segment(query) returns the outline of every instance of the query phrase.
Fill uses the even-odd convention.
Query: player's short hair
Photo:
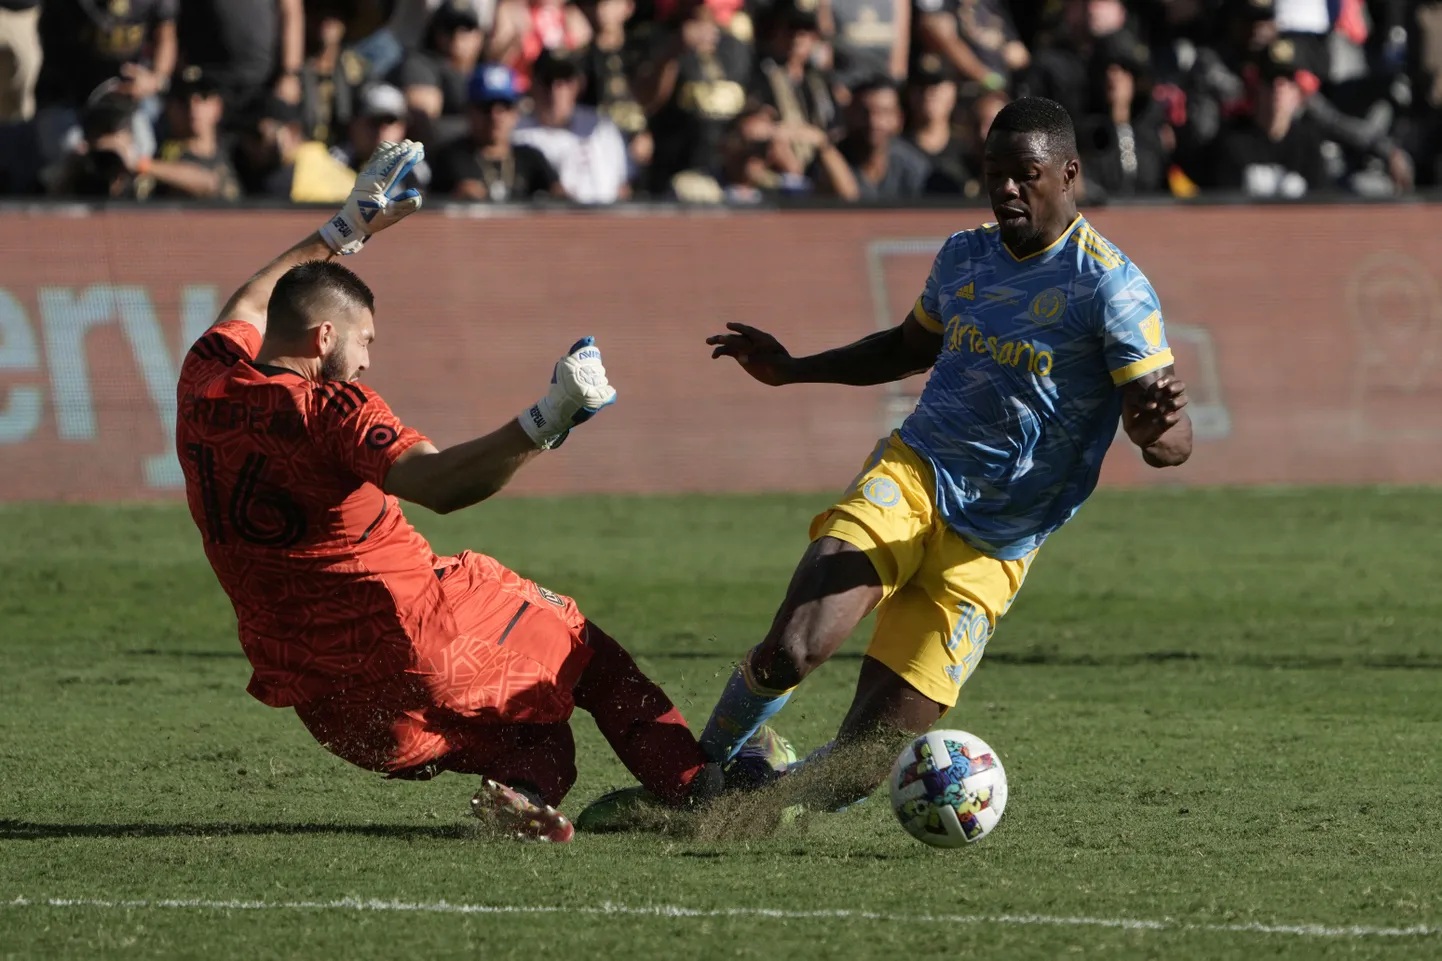
[[[374,295],[370,288],[350,269],[333,261],[311,261],[293,267],[278,280],[268,301],[267,327],[284,339],[296,338],[321,320],[320,313],[354,307],[362,307],[374,312]]]
[[[1075,159],[1078,155],[1075,126],[1065,107],[1055,101],[1039,97],[1025,97],[1012,101],[998,112],[988,132],[988,140],[999,134],[1011,133],[1040,135],[1051,155],[1063,160]]]

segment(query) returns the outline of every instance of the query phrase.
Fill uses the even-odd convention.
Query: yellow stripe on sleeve
[[[1079,236],[1079,244],[1085,252],[1090,255],[1108,269],[1113,269],[1121,265],[1121,260],[1109,250],[1104,241],[1093,231],[1084,231]]]
[[[1173,353],[1169,348],[1110,372],[1114,385],[1119,386],[1130,382],[1144,375],[1174,363]]]
[[[1089,225],[1085,226],[1082,235],[1082,239],[1088,246],[1092,247],[1101,258],[1118,264],[1122,263],[1122,258],[1113,249],[1106,240]]]
[[[922,298],[918,297],[911,315],[925,329],[938,335],[944,332],[944,327],[939,320],[932,317],[925,309],[922,302]]]

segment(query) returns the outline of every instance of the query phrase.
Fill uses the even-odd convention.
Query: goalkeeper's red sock
[[[620,644],[588,620],[584,635],[592,656],[573,692],[576,705],[589,712],[619,758],[646,789],[669,805],[681,805],[690,800],[699,776],[707,784],[706,793],[714,789],[711,775],[703,773],[707,760],[682,716],[659,686],[646,677]]]

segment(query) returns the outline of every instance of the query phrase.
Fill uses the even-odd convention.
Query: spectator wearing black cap
[[[759,21],[761,36],[761,56],[751,83],[750,98],[775,108],[779,125],[778,136],[791,141],[804,167],[810,165],[816,151],[808,145],[816,138],[806,127],[829,133],[839,125],[840,117],[831,92],[831,77],[813,64],[821,40],[817,12],[796,0],[780,0]]]
[[[580,106],[578,102],[583,80],[579,67],[573,60],[546,52],[533,65],[531,93],[534,111],[520,119],[512,138],[516,144],[534,147],[542,153],[557,172],[567,197],[584,204],[608,204],[630,196],[628,158],[624,140],[618,128],[593,108]]]
[[[898,81],[906,77],[910,60],[912,15],[911,0],[819,0],[816,7],[824,35],[830,42],[837,82],[847,89],[871,77],[888,76]]]
[[[133,100],[121,94],[112,92],[99,96],[87,105],[81,120],[81,138],[54,172],[49,182],[49,190],[54,195],[118,199],[141,199],[141,177],[150,161],[136,150],[132,121],[135,106]]]
[[[412,110],[425,117],[459,116],[465,112],[470,80],[481,60],[484,38],[477,15],[470,7],[447,1],[433,15],[427,35],[427,48],[409,55],[398,72],[396,84],[402,89]]]
[[[1156,194],[1165,190],[1167,166],[1174,141],[1153,92],[1148,50],[1127,31],[1120,31],[1099,41],[1092,60],[1091,99],[1088,112],[1078,123],[1079,146],[1090,199]]]
[[[154,196],[161,198],[205,198],[236,200],[240,193],[239,184],[220,133],[224,107],[218,86],[197,67],[186,67],[180,71],[168,94],[165,117],[168,136],[161,144],[154,162],[149,171],[156,181]]]
[[[957,85],[951,73],[936,55],[924,55],[909,75],[905,86],[906,102],[906,125],[905,140],[926,157],[932,168],[926,186],[926,194],[960,194],[972,176],[965,159],[965,145],[954,124],[957,101]]]
[[[1305,94],[1297,78],[1296,51],[1290,39],[1273,41],[1261,58],[1258,67],[1260,80],[1255,91],[1255,104],[1250,113],[1228,121],[1217,138],[1201,171],[1203,186],[1244,191],[1250,197],[1295,199],[1326,186],[1319,130],[1304,110]]]
[[[1332,32],[1336,0],[1274,0],[1278,38],[1292,41],[1298,67],[1324,79],[1329,75],[1330,59],[1327,36]]]
[[[647,114],[636,97],[633,81],[646,52],[645,45],[628,35],[626,26],[635,12],[634,0],[584,0],[580,8],[591,24],[594,34],[592,40],[577,56],[583,76],[580,104],[595,108],[614,123],[625,137],[633,169],[640,171],[648,166],[654,153],[654,142],[649,132]]]
[[[514,72],[502,65],[485,65],[477,70],[469,87],[469,135],[441,149],[434,162],[433,188],[435,192],[455,199],[492,203],[523,202],[537,195],[565,196],[558,175],[540,151],[530,146],[512,143],[512,135],[519,116],[518,103],[520,96]]]
[[[304,135],[300,108],[272,95],[244,120],[237,155],[241,180],[247,194],[301,202],[338,202],[346,198],[354,184],[355,172],[331,156],[325,144],[307,139]]]
[[[839,154],[848,169],[846,177],[823,160],[823,165],[813,173],[813,178],[833,195],[845,200],[901,200],[923,197],[932,171],[924,154],[901,138],[903,119],[898,89],[890,81],[878,79],[862,84],[853,90],[847,113],[847,137],[839,144]]]
[[[132,111],[136,150],[147,157],[154,153],[154,140],[151,125],[160,108],[157,95],[167,87],[177,59],[175,20],[177,0],[50,0],[42,5],[38,32],[45,52],[36,87],[36,133],[42,165],[49,166],[80,141],[81,114],[90,100],[115,92],[145,109]]]
[[[331,148],[330,155],[357,173],[382,142],[398,143],[408,138],[407,107],[404,95],[399,89],[389,84],[375,83],[365,87],[357,94],[357,107],[342,141]],[[428,187],[431,179],[431,169],[427,160],[420,160],[405,177],[405,186],[423,190]]]
[[[223,158],[186,155],[184,150],[152,159],[138,147],[133,120],[134,100],[114,91],[93,98],[82,118],[82,139],[63,163],[51,185],[52,194],[109,199],[144,200],[154,197],[215,197],[229,199],[235,197],[234,178]],[[207,122],[205,106],[197,102],[201,137],[196,140],[201,152],[206,128],[213,137],[219,109],[218,99],[202,90],[199,100],[212,99],[214,119]],[[172,102],[197,87],[179,79],[171,91]]]
[[[740,114],[747,101],[746,88],[751,79],[753,57],[749,46],[721,27],[712,5],[694,0],[682,0],[676,5],[674,18],[665,24],[637,82],[637,94],[651,117],[651,128],[655,141],[655,154],[649,175],[651,193],[664,196],[672,192],[671,179],[682,171],[712,171],[720,164],[720,142],[731,122]]]
[[[273,95],[288,103],[299,104],[302,96],[301,75],[305,57],[305,25],[303,0],[183,0],[179,22],[180,43],[186,64],[200,67],[220,87],[229,117],[238,122],[263,110],[266,98]]]
[[[1320,55],[1312,52],[1313,73],[1324,70],[1317,90],[1308,96],[1306,108],[1325,140],[1336,144],[1341,151],[1329,152],[1329,172],[1355,192],[1371,196],[1384,196],[1411,191],[1416,181],[1415,161],[1403,145],[1410,132],[1407,120],[1399,120],[1418,87],[1408,87],[1405,80],[1406,4],[1398,0],[1380,0],[1372,6],[1372,17],[1364,16],[1363,0],[1341,0],[1332,32],[1325,38],[1326,48]],[[1297,44],[1299,63],[1307,64],[1307,45],[1316,39],[1282,31],[1279,35]],[[1279,13],[1279,27],[1286,22]]]

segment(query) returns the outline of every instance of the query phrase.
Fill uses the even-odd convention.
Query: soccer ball
[[[906,831],[927,845],[948,848],[959,847],[985,837],[1000,820],[1007,801],[1007,780],[1000,759],[984,741],[969,733],[957,730],[930,731],[911,742],[896,760],[890,775],[890,797],[893,811]]]

